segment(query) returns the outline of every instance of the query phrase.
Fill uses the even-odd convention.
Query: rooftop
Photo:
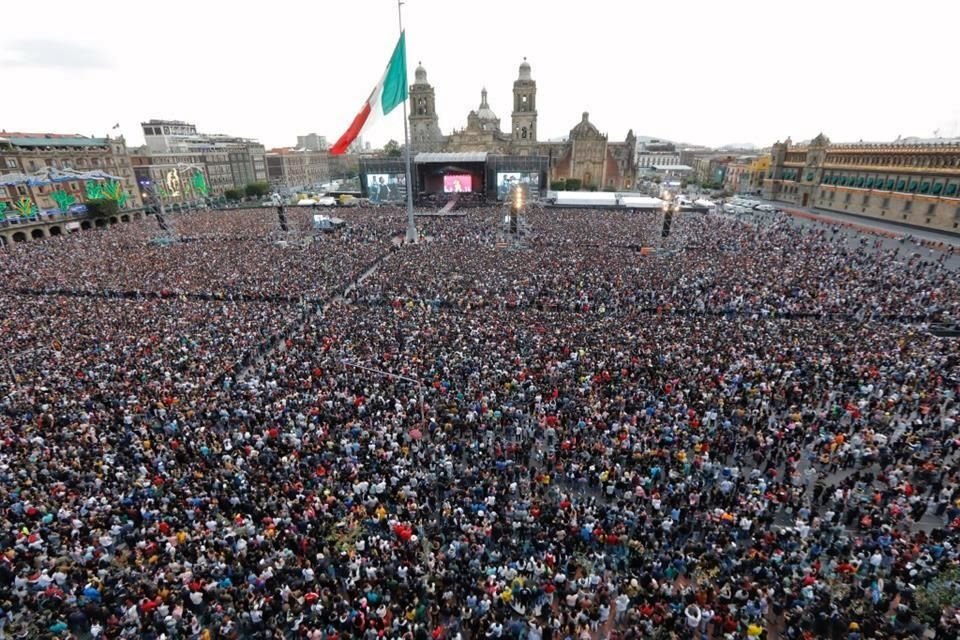
[[[92,138],[76,134],[34,133],[0,131],[0,142],[6,142],[14,146],[27,147],[47,147],[64,146],[85,147],[104,146],[109,143],[109,138]]]

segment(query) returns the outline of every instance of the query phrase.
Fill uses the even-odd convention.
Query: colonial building
[[[188,154],[194,156],[214,154],[218,160],[221,154],[226,153],[230,166],[230,173],[233,187],[243,189],[247,184],[267,181],[267,173],[264,146],[255,140],[230,135],[198,133],[196,126],[183,121],[154,119],[141,123],[146,145],[146,155],[177,154]]]
[[[208,196],[221,196],[226,190],[235,187],[228,153],[224,151],[213,151],[205,153],[174,152],[166,153],[152,152],[145,147],[134,151],[131,155],[132,165],[145,202],[152,198],[151,190],[161,195],[166,203],[184,203],[191,202],[203,197],[188,186],[196,171],[202,171],[208,188]]]
[[[78,134],[26,133],[0,131],[0,174],[16,173],[29,174],[44,168],[71,169],[82,172],[99,170],[119,178],[124,197],[126,207],[140,207],[142,203],[128,151],[123,138],[89,138]],[[81,180],[50,185],[0,187],[0,201],[6,205],[5,210],[13,210],[14,204],[24,198],[29,198],[37,210],[52,210],[60,208],[54,197],[54,193],[63,192],[72,197],[74,202],[81,203],[87,199],[86,186]]]
[[[282,189],[298,189],[318,185],[330,179],[329,154],[325,151],[317,152],[300,149],[279,148],[270,150],[266,155],[268,178],[269,183],[275,188]]]
[[[956,231],[960,226],[960,139],[924,139],[910,138],[888,143],[833,144],[821,133],[806,145],[795,145],[788,139],[772,146],[769,175],[762,184],[765,197],[802,206],[809,206],[948,231]]]
[[[489,106],[487,90],[482,88],[479,107],[469,112],[465,127],[444,135],[440,129],[434,88],[428,83],[426,70],[419,64],[415,71],[415,80],[409,89],[410,110],[409,115],[410,140],[414,154],[421,152],[487,152],[493,154],[515,156],[543,156],[549,158],[551,182],[573,178],[580,180],[583,186],[604,189],[630,189],[634,187],[636,171],[636,140],[631,130],[623,142],[612,142],[590,121],[587,112],[583,113],[581,121],[572,128],[567,139],[559,142],[538,140],[536,82],[532,77],[530,64],[524,59],[519,68],[518,78],[513,83],[510,129],[506,132],[501,129],[501,120]]]

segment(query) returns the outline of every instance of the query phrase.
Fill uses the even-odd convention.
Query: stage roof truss
[[[487,162],[487,152],[422,152],[415,155],[414,162],[418,164],[431,163],[448,163],[453,164],[467,162]]]

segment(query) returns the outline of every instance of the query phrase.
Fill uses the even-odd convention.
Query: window
[[[929,204],[928,205],[927,212],[927,216],[932,216],[934,213],[936,208],[936,204],[935,203],[931,203]]]
[[[844,202],[845,204],[850,202],[852,197],[852,195],[851,193],[847,193],[845,196]]]
[[[29,170],[32,171],[36,171],[37,167],[35,161],[31,160],[28,162]]]
[[[903,210],[906,212],[911,210],[912,206],[912,200],[905,200]]]
[[[889,208],[890,200],[889,196],[883,199],[882,204],[882,208],[886,209]]]
[[[956,221],[960,221],[960,207],[957,207],[955,211],[954,218]]]
[[[17,168],[17,162],[15,159],[11,158],[7,158],[6,161],[6,167],[9,168]]]
[[[868,195],[864,195],[863,197],[862,204],[863,206],[867,206],[869,204],[870,200],[870,196]]]

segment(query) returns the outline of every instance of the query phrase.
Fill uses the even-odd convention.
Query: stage
[[[503,156],[479,152],[436,153],[422,151],[414,156],[412,164],[414,202],[417,207],[436,210],[448,213],[456,209],[494,205],[507,197],[514,184],[527,185],[531,199],[536,200],[545,194],[549,172],[549,159],[545,156]],[[402,204],[406,197],[405,167],[403,158],[372,158],[360,160],[362,195],[379,204]]]

